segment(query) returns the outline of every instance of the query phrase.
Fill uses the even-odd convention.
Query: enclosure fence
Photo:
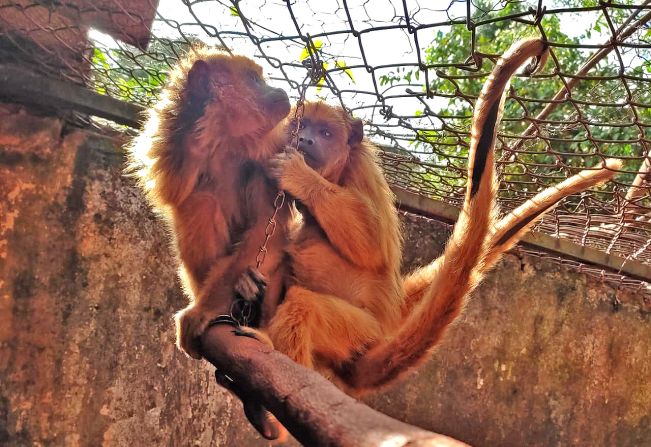
[[[512,81],[498,138],[499,202],[505,213],[539,192],[586,167],[597,167],[605,158],[618,157],[625,165],[612,182],[564,201],[535,228],[539,232],[620,260],[614,263],[587,263],[585,256],[558,255],[526,246],[520,250],[555,259],[625,289],[636,289],[645,308],[651,308],[651,198],[649,189],[651,108],[651,2],[578,0],[531,1],[487,0],[439,1],[341,0],[307,1],[133,0],[5,0],[0,3],[0,64],[5,73],[16,66],[43,77],[81,86],[90,91],[143,107],[153,104],[171,66],[195,44],[219,45],[227,50],[254,56],[264,67],[271,81],[297,99],[297,89],[311,67],[322,67],[323,73],[308,90],[311,97],[339,103],[366,121],[368,133],[382,148],[381,159],[388,179],[408,208],[423,211],[417,204],[422,198],[457,207],[463,200],[472,107],[484,82],[500,55],[518,38],[539,36],[550,43],[551,57],[543,71],[531,78],[519,77]]]

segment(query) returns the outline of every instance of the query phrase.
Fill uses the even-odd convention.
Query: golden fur
[[[211,49],[194,49],[173,71],[158,103],[150,110],[143,130],[129,148],[131,169],[138,178],[150,202],[170,227],[180,263],[180,276],[192,303],[177,315],[177,342],[182,349],[194,358],[201,357],[197,340],[210,320],[221,314],[228,314],[233,300],[235,283],[255,262],[259,247],[263,241],[267,220],[271,217],[276,189],[264,174],[263,164],[284,146],[286,139],[283,125],[278,125],[289,112],[289,102],[285,92],[267,86],[262,77],[261,68],[250,59]],[[288,212],[286,208],[279,213],[276,233],[271,240],[262,272],[269,281],[264,305],[267,310],[273,309],[281,294],[282,278],[282,252],[286,239]]]
[[[327,124],[332,134],[321,160],[295,152],[279,153],[286,140],[287,122],[279,124],[289,110],[286,96],[262,82],[260,67],[247,58],[207,49],[196,49],[176,67],[158,103],[150,110],[144,129],[129,148],[130,170],[136,175],[149,200],[170,227],[180,262],[180,276],[192,303],[177,315],[177,344],[193,357],[201,356],[196,341],[212,318],[229,313],[235,286],[253,265],[273,206],[276,189],[264,174],[265,169],[296,199],[304,219],[292,222],[291,241],[287,242],[290,220],[288,207],[281,210],[275,235],[271,239],[262,273],[268,280],[262,324],[278,349],[304,365],[319,370],[348,391],[357,393],[387,385],[423,361],[461,310],[465,299],[503,252],[510,248],[545,211],[566,195],[610,178],[618,162],[608,161],[607,168],[584,172],[540,194],[496,224],[493,146],[502,108],[503,92],[514,71],[528,58],[546,53],[544,43],[533,40],[518,44],[503,58],[487,83],[476,105],[469,158],[469,182],[463,210],[444,254],[431,264],[403,278],[399,271],[402,243],[393,196],[377,162],[374,145],[361,138],[361,121],[352,119],[342,110],[319,103],[306,104],[305,119]],[[269,416],[257,400],[244,401],[248,417],[268,439],[283,434],[272,430],[277,421],[259,422]],[[289,275],[285,300],[269,323],[282,291],[282,278]],[[289,254],[291,273],[286,275],[283,248]]]
[[[314,368],[313,357],[321,356],[331,361],[344,362],[368,342],[380,338],[384,332],[395,329],[399,323],[402,298],[400,271],[401,237],[392,194],[377,163],[372,145],[366,140],[349,150],[346,142],[351,130],[350,119],[339,109],[332,108],[322,103],[306,103],[304,115],[307,119],[319,119],[328,123],[334,136],[329,154],[334,162],[324,166],[326,178],[307,165],[301,155],[295,152],[283,158],[278,173],[280,186],[300,202],[304,216],[303,222],[293,232],[288,250],[291,260],[292,278],[284,300],[268,329],[275,347],[303,365]]]
[[[311,153],[308,145],[304,151],[277,155],[272,162],[271,175],[278,179],[280,187],[295,197],[305,218],[291,233],[289,249],[292,274],[284,302],[280,305],[267,330],[276,348],[301,364],[319,370],[349,392],[358,393],[379,388],[392,382],[423,361],[461,311],[466,298],[504,251],[508,250],[551,205],[565,196],[610,178],[617,162],[611,161],[608,168],[584,172],[538,195],[498,223],[495,203],[496,187],[493,157],[495,138],[503,107],[503,93],[516,70],[528,59],[539,56],[544,64],[546,45],[538,39],[517,43],[501,60],[484,86],[475,108],[469,157],[468,184],[464,206],[444,254],[431,264],[403,278],[399,272],[401,249],[400,229],[393,196],[376,160],[374,146],[366,140],[351,139],[359,124],[342,110],[319,103],[305,104],[305,131],[317,136],[314,145],[317,156]],[[318,149],[320,143],[329,145],[325,161]],[[322,143],[317,140],[325,127],[331,136]]]

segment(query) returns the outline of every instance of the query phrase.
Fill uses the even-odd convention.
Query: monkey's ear
[[[202,60],[197,60],[188,72],[187,81],[188,89],[193,96],[200,96],[207,95],[209,92],[210,68],[207,62]]]
[[[348,145],[353,146],[358,145],[362,140],[364,136],[363,125],[363,121],[360,119],[353,119],[349,122],[351,123],[351,132],[348,141]]]

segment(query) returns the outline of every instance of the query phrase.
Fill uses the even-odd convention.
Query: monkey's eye
[[[306,126],[305,125],[303,122],[300,122],[299,126],[299,130],[301,130],[305,129]]]
[[[328,138],[332,136],[332,134],[330,130],[326,128],[325,128],[321,130],[321,134],[325,137]]]

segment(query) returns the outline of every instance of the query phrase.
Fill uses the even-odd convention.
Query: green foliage
[[[638,48],[618,47],[627,77],[626,84],[620,79],[620,63],[614,51],[587,74],[599,79],[584,79],[572,88],[568,101],[557,104],[545,123],[537,124],[541,138],[527,140],[515,153],[507,154],[508,163],[502,166],[502,178],[509,182],[509,194],[540,189],[541,185],[567,176],[571,172],[563,167],[593,166],[600,163],[603,155],[628,158],[624,169],[636,172],[644,149],[639,141],[641,129],[648,137],[651,127],[651,89],[648,82],[651,72],[651,50],[642,46]],[[471,4],[475,35],[462,23],[446,27],[431,28],[431,44],[421,52],[425,62],[430,68],[428,89],[436,99],[428,102],[431,109],[414,110],[411,120],[418,129],[414,149],[422,159],[438,167],[420,174],[432,182],[431,187],[440,192],[451,192],[463,185],[473,104],[496,60],[517,39],[540,35],[539,27],[522,21],[535,19],[527,10],[537,2],[514,0],[473,0]],[[516,77],[511,84],[513,97],[506,101],[504,121],[500,130],[505,147],[513,147],[531,121],[579,70],[596,50],[576,48],[580,44],[606,42],[611,36],[610,25],[601,10],[566,14],[544,14],[540,24],[547,39],[554,44],[553,50],[558,63],[549,60],[541,76],[530,78]],[[163,84],[170,67],[197,39],[181,42],[160,39],[153,41],[146,54],[124,48],[96,48],[92,55],[94,88],[100,93],[145,105],[150,104]],[[355,83],[353,72],[342,58],[328,53],[326,43],[315,38],[311,50],[334,78]],[[426,78],[422,70],[399,67],[379,78],[379,85],[387,87],[406,83],[420,85]],[[553,0],[544,3],[549,10],[558,7],[587,8],[602,6],[600,0]],[[607,7],[608,17],[615,29],[623,25],[633,10],[622,7]],[[648,45],[651,35],[651,28],[637,31],[637,39]],[[308,59],[311,51],[306,46],[298,56],[299,62]],[[618,0],[617,5],[637,5],[640,0]],[[318,91],[325,85],[325,76],[316,81]],[[421,42],[427,39],[426,30],[420,30],[419,37]],[[633,180],[631,175],[618,177],[624,182]],[[626,102],[640,104],[633,110]],[[238,9],[231,8],[231,15],[238,15]]]
[[[324,74],[315,82],[318,91],[320,91],[325,84],[325,74],[329,66],[327,59],[329,59],[323,51],[323,42],[317,39],[312,42],[312,47],[310,48],[306,45],[302,50],[298,60],[301,62],[309,58],[311,53],[319,58],[317,59],[321,62]],[[334,62],[335,67],[339,69],[355,84],[355,80],[352,71],[343,59],[336,59]]]
[[[435,31],[431,45],[424,50],[426,64],[436,67],[436,77],[431,69],[429,89],[438,99],[433,103],[442,105],[435,111],[443,124],[439,130],[418,130],[415,151],[431,154],[425,158],[435,164],[449,166],[443,175],[463,171],[466,160],[473,104],[496,60],[514,42],[522,38],[540,36],[539,28],[511,19],[495,20],[527,11],[528,5],[515,1],[475,0],[472,20],[476,24],[475,43],[479,66],[472,64],[472,32],[463,24],[453,25],[448,29]],[[509,159],[502,172],[503,181],[511,182],[509,195],[518,190],[526,191],[547,176],[556,177],[551,184],[570,173],[555,166],[581,167],[598,165],[603,158],[598,154],[610,156],[640,157],[644,150],[638,139],[638,126],[609,126],[610,123],[633,123],[635,119],[630,107],[580,104],[581,101],[609,104],[622,102],[628,95],[621,79],[582,80],[572,90],[570,98],[580,103],[574,105],[569,101],[558,105],[547,118],[552,123],[539,126],[548,143],[541,139],[526,142]],[[507,146],[513,146],[530,123],[525,117],[535,117],[564,85],[560,76],[554,75],[557,69],[563,74],[572,75],[578,72],[593,52],[573,47],[588,41],[606,42],[611,32],[602,13],[595,22],[579,20],[585,12],[576,16],[547,14],[542,17],[541,26],[550,42],[565,45],[552,49],[558,60],[558,67],[550,60],[539,78],[515,78],[511,85],[518,100],[507,99],[501,133],[512,136],[503,139]],[[645,54],[645,58],[628,55],[626,73],[646,77],[651,70],[650,50],[637,50]],[[406,81],[411,83],[418,78],[419,70],[397,71],[380,78],[380,85],[392,85]],[[619,64],[614,56],[603,60],[588,76],[610,77],[619,75]],[[651,104],[651,89],[647,81],[627,81],[636,102]],[[556,6],[593,6],[599,3],[595,0],[556,0]],[[632,11],[624,9],[608,8],[614,23],[623,23]],[[647,107],[636,107],[640,121],[651,126],[651,110]],[[625,168],[635,172],[641,161],[633,159],[625,163]],[[416,118],[427,114],[425,109],[415,111]],[[465,141],[458,143],[458,135],[465,132]],[[567,26],[573,27],[571,36],[567,35]],[[621,181],[632,181],[633,174],[629,176]],[[464,180],[459,178],[458,185],[464,185]],[[435,185],[445,190],[447,185]],[[522,17],[531,21],[532,15]],[[572,78],[564,77],[566,83]]]
[[[181,55],[185,53],[196,40],[178,42],[162,39],[153,41],[150,45],[146,53],[124,48],[94,48],[92,57],[93,73],[92,82],[97,93],[107,94],[122,100],[146,105],[151,103],[155,98],[158,91],[165,83],[167,73]]]

